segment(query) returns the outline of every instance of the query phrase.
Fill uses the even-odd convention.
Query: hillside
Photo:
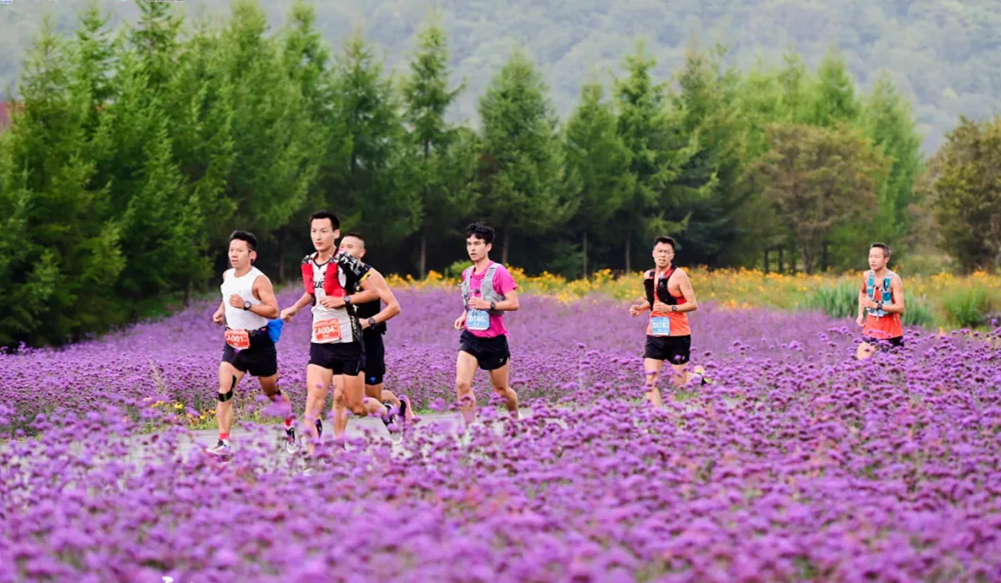
[[[454,68],[469,86],[453,113],[454,117],[474,118],[478,97],[511,49],[520,45],[542,66],[558,110],[565,114],[574,104],[580,82],[590,75],[607,76],[642,37],[659,60],[659,73],[666,78],[673,72],[693,37],[704,43],[724,42],[730,45],[732,63],[749,68],[760,58],[767,63],[778,63],[785,48],[799,50],[813,65],[833,43],[839,46],[849,66],[864,87],[880,68],[892,70],[902,91],[914,100],[927,151],[934,150],[961,114],[982,119],[1001,109],[1001,4],[995,0],[727,0],[633,0],[624,3],[607,0],[374,0],[364,3],[328,0],[317,3],[318,27],[335,47],[354,27],[361,26],[369,40],[378,44],[390,66],[397,65],[412,47],[412,36],[433,5],[438,7],[452,46]],[[51,13],[58,29],[71,30],[83,1],[44,2],[15,0],[13,4],[0,5],[0,86],[9,87],[16,77],[25,50],[40,27],[44,13]],[[225,0],[188,0],[175,6],[198,19],[227,11]],[[138,10],[130,1],[105,0],[99,3],[119,20],[133,18]],[[275,24],[281,23],[290,5],[286,1],[260,0]]]

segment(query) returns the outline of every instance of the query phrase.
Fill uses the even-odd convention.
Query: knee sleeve
[[[233,397],[233,391],[237,382],[236,375],[232,376],[232,381],[230,389],[225,393],[218,393],[218,398],[219,402],[225,402],[229,400]]]

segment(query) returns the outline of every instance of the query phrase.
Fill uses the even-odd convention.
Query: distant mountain
[[[413,46],[413,34],[435,5],[450,36],[456,81],[464,78],[469,86],[452,115],[474,119],[478,97],[513,47],[523,46],[537,62],[549,81],[555,106],[564,115],[574,104],[580,83],[591,75],[606,79],[641,37],[659,60],[659,72],[665,79],[672,74],[693,38],[704,45],[720,42],[730,45],[732,63],[745,68],[762,58],[766,64],[779,64],[783,49],[794,48],[814,65],[832,45],[837,45],[864,89],[879,69],[890,69],[904,94],[913,100],[927,151],[935,149],[962,114],[975,118],[989,117],[1001,109],[1001,0],[439,0],[369,0],[365,2],[327,0],[315,2],[319,28],[336,49],[354,27],[362,26],[368,39],[381,47],[388,66],[399,66]],[[9,87],[19,70],[24,52],[41,26],[43,13],[50,12],[58,30],[71,31],[84,2],[17,0],[0,7],[0,86]],[[222,0],[185,0],[174,5],[193,17],[213,18],[227,14],[228,4]],[[104,0],[100,3],[117,21],[134,19],[138,9],[129,1]],[[260,0],[275,26],[280,25],[291,6],[286,1]]]

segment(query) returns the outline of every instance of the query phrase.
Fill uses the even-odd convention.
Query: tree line
[[[954,248],[958,240],[971,249],[996,233],[996,215],[973,212],[957,199],[992,201],[990,172],[976,177],[959,165],[976,163],[993,143],[989,127],[964,121],[924,173],[913,112],[886,75],[862,94],[835,50],[813,71],[792,51],[776,67],[762,63],[746,72],[724,65],[725,48],[693,46],[672,79],[655,78],[656,61],[641,41],[613,75],[584,79],[575,111],[560,121],[538,69],[522,52],[512,52],[480,98],[476,124],[449,122],[449,109],[466,89],[449,71],[448,40],[433,15],[419,32],[406,71],[393,76],[358,33],[342,40],[337,51],[316,31],[313,7],[294,4],[286,24],[272,33],[257,2],[237,0],[224,23],[185,22],[162,3],[141,3],[136,23],[115,29],[94,5],[83,11],[75,36],[61,36],[47,23],[25,60],[11,124],[0,139],[0,345],[59,343],[135,320],[167,297],[184,297],[215,286],[225,265],[225,240],[234,227],[253,231],[262,243],[260,265],[278,281],[294,280],[297,262],[310,248],[306,218],[320,207],[336,211],[346,227],[366,235],[371,260],[383,271],[422,275],[463,260],[462,227],[471,220],[486,219],[498,229],[495,258],[529,269],[578,276],[603,268],[631,271],[647,264],[651,236],[667,232],[680,238],[679,263],[812,271],[853,267],[871,240],[886,240],[906,255],[907,241],[928,239],[932,223],[949,235],[940,243],[970,269],[997,260],[997,244],[969,255]]]

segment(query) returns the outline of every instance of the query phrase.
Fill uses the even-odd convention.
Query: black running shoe
[[[210,448],[206,448],[207,453],[221,457],[227,457],[231,455],[231,446],[227,443],[220,439],[219,439],[216,446]]]
[[[381,418],[389,433],[392,441],[397,442],[402,438],[401,432],[402,428],[398,423],[399,413],[398,409],[393,404],[383,403],[385,411]]]
[[[292,455],[299,451],[300,445],[296,437],[296,432],[294,426],[290,426],[285,429],[285,449],[288,454]]]

